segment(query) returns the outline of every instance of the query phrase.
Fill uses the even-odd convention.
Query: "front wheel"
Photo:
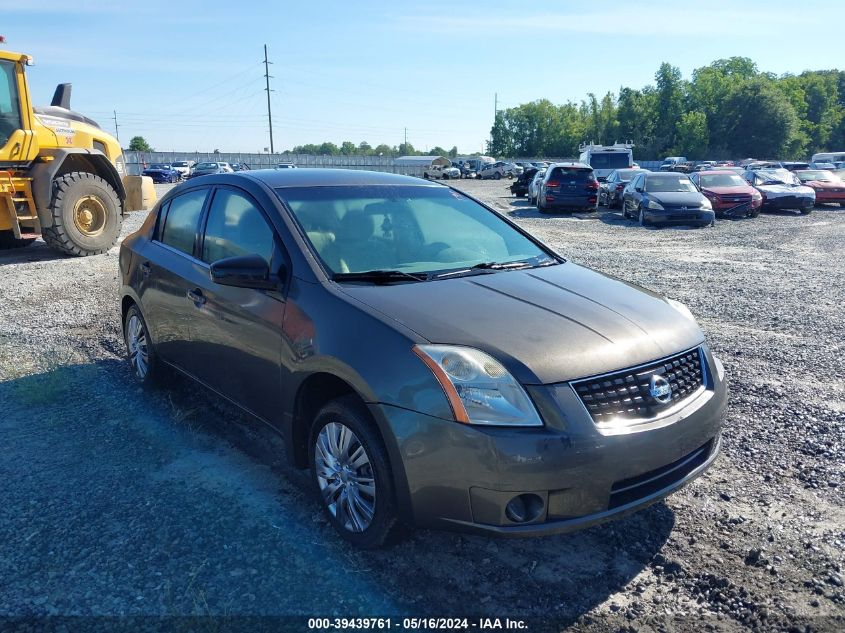
[[[807,207],[800,209],[800,213],[803,215],[807,215],[811,213],[812,211],[812,207]]]
[[[494,176],[495,181],[496,180],[500,180],[502,177],[501,173],[500,172],[496,172]]]
[[[638,222],[640,226],[644,227],[648,226],[647,222],[644,215],[644,211],[640,205],[638,208]]]
[[[381,547],[392,533],[398,522],[393,481],[385,448],[366,410],[356,398],[347,396],[330,402],[319,411],[310,430],[309,457],[314,484],[328,520],[343,538],[359,548],[370,549]]]
[[[100,177],[88,172],[72,172],[57,178],[53,183],[53,196],[49,210],[52,216],[52,226],[42,228],[42,236],[47,244],[55,249],[71,255],[84,256],[104,253],[114,245],[119,235],[123,219],[120,200],[116,192],[109,183]]]

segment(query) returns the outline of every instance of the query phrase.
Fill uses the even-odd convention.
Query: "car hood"
[[[648,192],[649,196],[662,204],[672,206],[682,206],[699,207],[706,199],[702,193],[697,192]]]
[[[734,186],[720,186],[704,187],[703,189],[721,196],[728,195],[726,196],[737,195],[750,195],[755,191],[750,186],[740,185],[736,185]]]
[[[550,384],[599,374],[652,361],[696,346],[703,341],[703,334],[695,322],[685,317],[659,295],[615,278],[604,275],[571,263],[517,271],[507,271],[436,281],[388,285],[339,285],[343,292],[417,333],[431,343],[471,346],[486,351],[504,363],[522,384]]]

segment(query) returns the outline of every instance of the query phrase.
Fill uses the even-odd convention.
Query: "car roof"
[[[695,175],[699,176],[704,175],[721,175],[727,173],[738,173],[731,169],[711,169],[707,170],[703,170],[695,173]]]
[[[259,181],[272,188],[291,187],[326,186],[396,185],[443,186],[414,177],[383,172],[359,170],[319,168],[299,168],[297,169],[268,169],[252,170],[247,173],[240,173],[234,177],[245,178]]]
[[[573,161],[568,161],[566,162],[557,162],[552,164],[551,167],[573,167],[592,170],[591,166],[584,163]]]

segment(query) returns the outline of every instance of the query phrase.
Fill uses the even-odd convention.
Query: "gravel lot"
[[[697,317],[732,381],[722,455],[708,474],[669,499],[625,519],[570,535],[511,542],[421,530],[387,551],[354,552],[337,538],[304,488],[305,477],[285,469],[278,441],[232,408],[179,378],[167,391],[143,392],[131,383],[119,329],[116,248],[104,255],[82,259],[59,257],[39,242],[26,249],[0,252],[0,566],[0,616],[303,615],[352,617],[365,615],[525,617],[535,631],[573,626],[601,630],[845,630],[845,489],[845,369],[842,338],[845,319],[845,210],[821,207],[808,216],[769,213],[752,220],[721,220],[711,229],[643,229],[611,212],[540,217],[534,208],[507,195],[507,181],[459,181],[454,185],[482,198],[575,261],[647,286],[686,303]],[[135,213],[125,221],[124,235],[138,227],[145,214]]]

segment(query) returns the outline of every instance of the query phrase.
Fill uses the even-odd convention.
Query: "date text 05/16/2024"
[[[471,630],[527,630],[528,626],[524,620],[507,618],[492,618],[486,617],[478,618],[413,617],[395,618],[309,618],[307,627],[311,630],[325,631],[336,630]]]

